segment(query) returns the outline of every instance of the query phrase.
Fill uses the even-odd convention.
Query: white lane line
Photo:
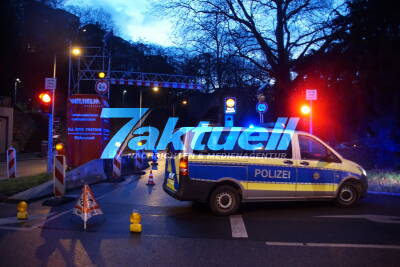
[[[400,250],[400,246],[398,245],[390,245],[368,244],[355,244],[333,243],[311,243],[289,242],[266,242],[267,247],[268,246],[287,246],[308,247],[327,247],[348,248],[363,248],[384,249],[396,249]]]
[[[243,219],[241,215],[231,215],[230,217],[230,221],[232,233],[232,237],[235,238],[248,238],[248,235],[244,223]]]

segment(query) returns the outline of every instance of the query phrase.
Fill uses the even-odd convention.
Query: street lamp
[[[79,47],[75,47],[71,49],[71,54],[75,56],[80,56],[81,54],[81,49]]]
[[[16,104],[17,100],[17,94],[18,84],[22,83],[20,82],[22,81],[18,78],[16,78],[14,84],[14,105]]]
[[[125,104],[125,95],[127,94],[127,90],[125,88],[123,91],[122,97],[123,107]]]
[[[69,58],[68,75],[68,97],[70,96],[71,78],[71,67],[72,69],[71,61],[72,63],[71,55],[78,57],[81,55],[81,48],[77,47],[73,47],[71,46],[71,42],[69,42],[69,54],[68,52]]]
[[[188,101],[187,100],[183,100],[182,103],[183,105],[187,105],[188,103]]]
[[[154,85],[153,90],[154,92],[158,92],[159,91],[159,87],[155,86]]]

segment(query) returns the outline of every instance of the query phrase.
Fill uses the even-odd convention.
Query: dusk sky
[[[67,0],[65,5],[88,6],[95,7],[101,7],[112,15],[115,23],[118,29],[118,33],[122,38],[135,41],[142,40],[142,41],[154,43],[165,46],[169,46],[173,45],[171,38],[172,26],[171,22],[167,19],[160,18],[160,16],[148,13],[152,3],[159,1],[157,0]]]

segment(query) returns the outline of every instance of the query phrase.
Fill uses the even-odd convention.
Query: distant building
[[[0,95],[0,153],[4,153],[7,149],[12,143],[13,133],[13,109],[11,106],[11,98],[9,97],[1,97]]]

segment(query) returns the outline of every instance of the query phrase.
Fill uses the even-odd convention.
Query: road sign
[[[236,112],[236,97],[229,97],[225,98],[225,114],[235,114]]]
[[[56,78],[45,78],[45,89],[48,90],[55,90],[56,88]]]
[[[306,92],[306,100],[308,100],[312,101],[317,100],[317,89],[307,89]]]
[[[95,89],[97,93],[101,95],[104,94],[108,93],[109,87],[109,82],[105,80],[98,80],[95,85]]]
[[[266,102],[258,102],[256,106],[256,109],[258,113],[262,114],[267,112],[268,108],[268,106]]]
[[[82,191],[81,195],[76,204],[73,210],[73,213],[78,216],[79,216],[83,219],[84,223],[84,228],[86,231],[86,224],[87,220],[94,216],[98,215],[103,214],[103,213],[98,203],[95,198],[93,193],[89,186],[85,184]]]

